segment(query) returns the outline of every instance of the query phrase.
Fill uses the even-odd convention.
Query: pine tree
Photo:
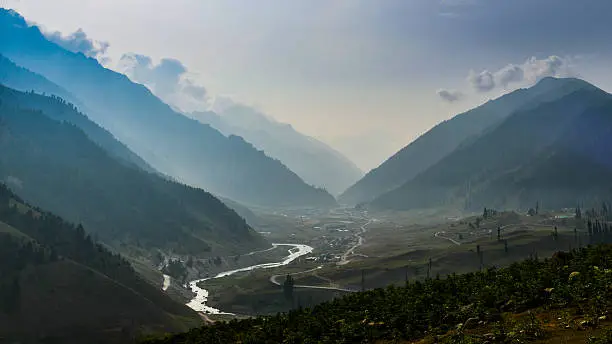
[[[361,290],[362,292],[365,291],[365,272],[362,268],[361,273]]]
[[[579,242],[578,241],[578,234],[576,226],[574,229],[574,235],[575,243]]]
[[[283,284],[283,292],[286,300],[291,301],[293,301],[294,281],[293,277],[292,276],[288,274],[286,277],[285,281]]]

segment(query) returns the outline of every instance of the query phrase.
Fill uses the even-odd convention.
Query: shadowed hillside
[[[183,330],[198,323],[198,316],[183,305],[174,302],[155,287],[148,284],[135,273],[127,261],[93,241],[81,226],[75,226],[48,212],[29,206],[4,186],[0,184],[0,341],[31,343],[49,342],[66,343],[125,343],[138,336],[152,333]]]
[[[574,207],[581,204],[598,205],[611,198],[612,168],[608,154],[612,148],[609,134],[612,129],[612,96],[583,81],[575,79],[547,79],[542,82],[576,90],[555,100],[515,112],[502,123],[462,146],[452,153],[402,186],[376,199],[372,205],[381,208],[404,209],[433,207],[447,205],[465,207],[472,210],[490,206],[501,208],[532,208],[538,201],[546,208]]]
[[[192,117],[210,125],[226,135],[236,135],[240,136],[268,155],[279,160],[285,164],[305,181],[310,184],[323,187],[336,196],[359,179],[363,174],[354,164],[341,154],[318,140],[304,135],[295,130],[291,125],[279,123],[250,107],[239,104],[235,104],[219,114],[208,112],[192,113]]]
[[[4,85],[13,89],[26,92],[34,92],[51,96],[60,97],[55,99],[43,96],[36,97],[31,94],[27,95],[16,92],[3,91],[2,101],[11,104],[23,103],[26,96],[29,109],[44,109],[47,115],[57,120],[71,123],[77,126],[87,134],[89,138],[102,147],[115,157],[127,163],[132,164],[148,172],[155,172],[145,161],[131,151],[122,143],[117,140],[107,131],[89,119],[75,108],[67,105],[65,101],[80,103],[71,94],[41,76],[22,68],[0,55],[0,85]]]
[[[536,106],[540,103],[557,99],[584,86],[579,83],[557,83],[545,78],[534,87],[527,89],[520,89],[461,114],[439,124],[421,136],[387,160],[380,166],[371,171],[363,178],[350,188],[339,198],[342,203],[353,204],[370,201],[402,185],[438,162],[459,147],[498,125],[506,118],[514,112],[522,108],[528,108]]]
[[[0,118],[3,122],[0,143],[0,179],[8,182],[24,199],[50,210],[72,221],[82,223],[105,242],[116,245],[130,245],[159,248],[201,254],[207,251],[229,251],[262,247],[268,245],[237,214],[207,192],[170,181],[159,176],[120,163],[88,138],[86,134],[72,123],[87,124],[87,120],[70,106],[55,99],[20,92],[0,87]],[[57,122],[46,116],[47,112],[54,114],[54,118],[67,120],[71,122]]]

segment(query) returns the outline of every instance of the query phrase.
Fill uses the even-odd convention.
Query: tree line
[[[452,274],[445,278],[429,278],[422,281],[408,281],[404,287],[393,286],[356,293],[310,308],[304,308],[273,316],[231,321],[193,330],[184,334],[149,341],[149,343],[199,343],[222,342],[265,343],[346,343],[373,342],[387,340],[415,340],[429,334],[444,333],[471,318],[479,320],[496,321],[502,313],[509,312],[518,313],[541,306],[552,308],[571,308],[590,318],[595,319],[605,313],[612,304],[612,290],[608,287],[612,282],[612,246],[591,246],[559,254],[550,259],[541,260],[534,257],[501,269],[490,268],[477,272],[458,275]]]

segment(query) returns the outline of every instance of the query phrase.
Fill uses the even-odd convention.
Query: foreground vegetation
[[[584,248],[567,253],[560,252],[545,260],[531,259],[500,269],[487,269],[480,272],[409,282],[403,287],[393,286],[350,295],[311,308],[301,309],[273,316],[233,321],[200,328],[177,336],[153,340],[149,343],[226,343],[231,342],[254,343],[333,343],[348,343],[390,341],[412,341],[434,335],[449,343],[466,343],[490,340],[478,335],[471,336],[463,331],[480,324],[498,322],[499,326],[496,342],[510,342],[522,335],[522,341],[546,337],[547,331],[535,316],[528,317],[512,327],[506,328],[504,318],[513,313],[519,314],[530,310],[563,311],[569,317],[581,319],[580,326],[594,326],[604,319],[612,301],[612,246],[601,245]],[[514,332],[516,326],[526,327]]]

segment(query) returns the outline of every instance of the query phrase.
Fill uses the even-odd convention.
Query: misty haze
[[[0,0],[0,343],[451,343],[612,343],[612,51],[610,45],[612,2],[601,0],[390,0],[386,1],[270,0],[125,0]]]

